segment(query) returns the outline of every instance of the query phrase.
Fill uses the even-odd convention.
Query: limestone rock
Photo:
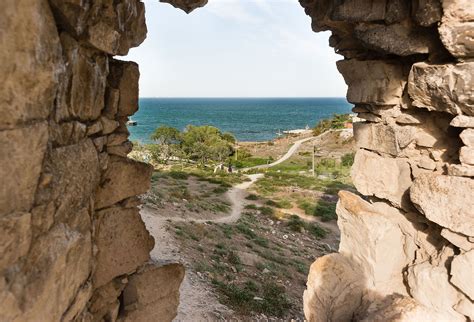
[[[413,106],[427,109],[430,111],[441,111],[456,115],[461,114],[474,115],[474,87],[472,87],[474,71],[474,62],[466,63],[439,65],[431,65],[424,62],[413,64],[410,74],[408,85],[408,92],[413,101]]]
[[[348,101],[355,104],[360,103],[386,105],[394,105],[399,104],[401,99],[406,82],[406,73],[402,65],[396,62],[388,62],[376,60],[370,61],[363,61],[353,59],[349,60],[337,61],[337,67],[343,76],[348,87],[347,98]]]
[[[86,310],[88,302],[92,295],[92,286],[90,282],[88,282],[80,288],[75,297],[72,303],[62,317],[62,321],[73,321],[80,320],[79,317],[82,312]]]
[[[445,312],[453,316],[449,321],[463,321],[466,319],[452,308],[459,300],[458,291],[448,282],[448,273],[446,268],[442,266],[432,266],[429,262],[425,262],[408,267],[408,273],[407,278],[411,294],[413,298],[423,305],[435,311]],[[437,294],[443,296],[433,296]]]
[[[0,121],[0,129],[10,129],[20,124],[46,119],[52,110],[57,86],[58,72],[61,68],[59,39],[56,26],[47,1],[39,0],[3,0],[0,16],[2,23],[2,36],[0,40],[0,56],[2,63],[0,67],[0,73],[2,77],[0,89],[0,107],[2,114]]]
[[[128,141],[125,142],[119,145],[109,146],[107,146],[107,153],[118,156],[123,157],[127,157],[128,154],[133,150],[133,146],[132,142]]]
[[[96,209],[104,208],[112,205],[124,199],[145,193],[150,188],[150,179],[153,169],[150,165],[129,159],[113,156],[111,155],[106,172],[103,175],[103,182],[98,189],[96,197]]]
[[[17,272],[11,279],[9,288],[13,293],[23,311],[21,316],[17,316],[13,321],[58,321],[74,300],[79,290],[89,277],[92,267],[92,247],[90,233],[82,234],[70,229],[65,225],[60,224],[56,226],[45,235],[34,242],[21,272]],[[0,320],[4,320],[0,312]]]
[[[123,293],[123,302],[125,307],[125,311],[123,321],[141,321],[145,322],[164,321],[172,321],[177,314],[177,310],[179,302],[179,289],[184,276],[184,268],[182,264],[172,263],[161,264],[150,262],[143,267],[136,273],[130,276],[129,282]]]
[[[445,228],[441,230],[441,235],[445,238],[451,243],[462,250],[467,252],[473,249],[474,249],[474,243],[469,241],[468,237],[461,234],[456,233],[446,228]]]
[[[454,232],[463,234],[469,236],[474,236],[474,200],[472,197],[472,191],[474,191],[474,181],[468,178],[432,174],[430,175],[420,175],[414,182],[410,189],[410,197],[412,201],[423,214],[430,220]]]
[[[29,249],[32,237],[31,220],[31,213],[15,213],[5,216],[0,216],[0,252],[2,255],[0,259],[0,271],[14,263],[21,257],[27,254]]]
[[[459,160],[460,160],[462,164],[473,165],[474,165],[474,147],[463,146],[460,150]]]
[[[420,117],[418,117],[415,115],[407,114],[406,113],[399,115],[396,119],[396,123],[404,125],[412,125],[421,124]]]
[[[89,309],[94,317],[94,319],[98,321],[102,319],[111,314],[116,306],[117,300],[121,294],[127,283],[128,279],[124,277],[117,277],[108,283],[94,290],[93,296],[90,301]]]
[[[139,93],[138,82],[140,74],[137,63],[132,62],[128,62],[116,60],[112,60],[110,66],[110,73],[108,79],[108,81],[111,87],[119,90],[119,98],[117,108],[117,117],[123,117],[133,115],[138,109],[138,101]]]
[[[432,147],[437,143],[437,139],[435,136],[428,132],[423,131],[419,131],[415,136],[415,141],[418,146],[431,148]]]
[[[50,124],[50,129],[51,139],[56,146],[62,146],[69,145],[77,143],[85,137],[87,133],[87,129],[86,125],[80,122],[76,121],[72,121],[70,122],[64,122],[59,124],[52,122]]]
[[[450,281],[472,300],[474,301],[474,250],[455,256],[451,264],[451,277]]]
[[[55,220],[69,223],[72,218],[79,215],[77,212],[82,209],[89,207],[91,198],[98,185],[100,176],[97,152],[89,138],[79,144],[58,148],[53,150],[47,163],[50,171],[53,176],[51,186],[51,193],[50,198],[54,200],[56,209]]]
[[[334,11],[331,16],[334,20],[353,22],[366,22],[384,20],[389,24],[402,20],[409,15],[408,7],[404,1],[396,0],[394,1],[378,0],[360,1],[358,0],[346,0],[337,5],[336,4]]]
[[[130,48],[138,46],[146,38],[147,30],[145,22],[145,8],[143,2],[136,0],[123,0],[119,1],[100,1],[93,3],[91,9],[92,15],[88,20],[88,28],[87,39],[88,43],[94,47],[111,55],[126,55]]]
[[[427,27],[432,25],[440,21],[442,16],[442,12],[441,1],[437,0],[416,0],[412,2],[412,16],[415,22],[422,26]]]
[[[94,273],[94,285],[96,288],[104,285],[117,276],[130,273],[134,271],[143,263],[149,259],[149,253],[152,249],[154,245],[154,241],[147,231],[137,208],[130,208],[112,207],[100,211],[96,213],[97,221],[96,225],[97,229],[95,240],[98,249],[96,269]]]
[[[92,50],[82,46],[69,35],[63,32],[61,35],[61,41],[63,48],[63,59],[68,62],[67,67],[61,75],[59,92],[58,94],[55,120],[60,121],[65,119],[76,118],[85,121],[90,121],[98,119],[104,106],[104,100],[106,80],[108,69],[108,60],[107,55],[97,53]]]
[[[422,28],[411,26],[404,23],[399,23],[390,25],[378,24],[360,24],[355,27],[355,37],[361,41],[367,47],[373,49],[379,52],[401,56],[407,56],[417,54],[427,54],[441,46],[440,42],[436,35]]]
[[[85,32],[86,27],[87,19],[90,8],[90,3],[82,1],[74,0],[50,0],[49,2],[53,11],[56,20],[61,26],[63,28],[73,35],[78,36]]]
[[[441,40],[446,48],[452,55],[461,59],[466,59],[474,57],[474,43],[473,39],[474,35],[474,22],[444,21],[439,28],[439,32]]]
[[[339,191],[340,200],[337,205],[338,222],[341,232],[341,239],[339,247],[339,253],[349,259],[364,272],[364,276],[366,288],[384,296],[393,293],[408,295],[404,284],[402,271],[414,260],[416,246],[412,240],[416,233],[411,224],[399,210],[382,203],[370,204],[359,197],[347,191]]]
[[[408,189],[412,183],[410,166],[408,162],[402,159],[386,158],[382,157],[375,153],[364,150],[358,150],[356,154],[353,166],[351,172],[353,182],[359,192],[365,195],[373,195],[379,198],[386,199],[397,206],[401,206],[405,195],[407,195]]]
[[[448,165],[448,175],[455,176],[474,177],[474,166],[464,165],[455,164],[452,164]]]
[[[473,147],[474,147],[474,129],[466,129],[461,132],[460,137],[463,142],[466,146]]]
[[[2,184],[0,186],[0,214],[7,214],[14,211],[25,212],[29,212],[33,204],[36,190],[39,179],[48,137],[47,124],[44,122],[25,127],[11,130],[0,131],[0,167],[0,176]]]
[[[354,136],[358,147],[380,152],[387,153],[395,156],[399,153],[399,148],[395,132],[393,128],[384,124],[376,123],[357,122],[353,124],[354,132]]]
[[[459,317],[445,312],[441,312],[425,306],[410,297],[393,294],[395,295],[388,296],[372,303],[361,321],[365,322],[380,321],[457,321],[463,321]]]
[[[159,0],[162,2],[171,4],[173,7],[181,9],[187,13],[189,13],[195,9],[201,7],[202,7],[208,3],[208,0]]]
[[[99,119],[99,121],[94,122],[92,125],[88,126],[87,131],[87,136],[90,136],[98,133],[102,131],[102,128],[103,130],[102,124]]]
[[[100,121],[102,125],[102,134],[104,134],[104,135],[112,133],[119,125],[119,124],[117,121],[108,119],[107,117],[102,117],[101,116]]]
[[[307,288],[304,292],[303,299],[305,316],[307,320],[312,322],[327,321],[350,321],[362,302],[362,297],[365,286],[365,278],[362,271],[357,266],[357,265],[339,253],[333,253],[319,258],[311,265],[308,277]]]
[[[450,125],[454,127],[469,128],[474,128],[474,117],[463,115],[459,115],[452,119]]]
[[[358,116],[361,119],[371,122],[378,123],[376,122],[381,122],[382,120],[383,119],[376,115],[375,115],[372,113],[358,113],[357,117]]]

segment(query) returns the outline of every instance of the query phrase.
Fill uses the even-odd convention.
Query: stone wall
[[[341,238],[339,252],[320,258],[312,265],[304,298],[305,315],[309,321],[341,321],[356,320],[459,321],[474,320],[474,55],[474,1],[468,0],[299,0],[311,18],[313,31],[331,30],[330,45],[345,58],[336,64],[348,86],[347,100],[355,105],[354,110],[365,122],[354,124],[354,133],[358,147],[352,172],[353,181],[360,195],[342,191],[337,209]]]
[[[138,110],[138,64],[117,60],[113,56],[126,54],[130,48],[138,45],[146,38],[144,4],[137,0],[2,0],[0,16],[0,73],[2,77],[0,93],[0,321],[114,321],[119,317],[130,322],[145,311],[150,317],[157,313],[165,320],[171,320],[176,313],[178,288],[184,274],[181,265],[166,265],[149,262],[149,253],[154,243],[139,215],[137,196],[148,190],[152,168],[148,165],[126,158],[132,147],[126,126],[127,118]],[[150,307],[161,307],[162,311],[150,311]],[[167,281],[167,287],[159,287],[163,280]]]
[[[151,167],[126,158],[131,149],[126,126],[127,119],[138,109],[138,65],[114,59],[144,41],[146,34],[143,3],[137,0],[3,0],[0,15],[0,113],[0,321],[114,321],[118,318],[127,321],[171,320],[176,313],[179,285],[183,277],[182,265],[150,263],[149,254],[153,242],[139,216],[137,196],[148,189]],[[355,134],[359,148],[353,169],[354,184],[361,195],[341,191],[337,209],[342,237],[339,252],[320,258],[312,265],[304,298],[306,315],[309,321],[384,320],[473,320],[474,210],[474,83],[474,1],[464,0],[299,0],[312,20],[313,31],[332,30],[330,43],[344,58],[337,66],[349,86],[348,99],[364,122],[355,125]],[[205,4],[207,0],[166,0],[188,12]]]

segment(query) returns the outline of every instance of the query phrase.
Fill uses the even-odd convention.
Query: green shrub
[[[260,207],[259,210],[261,213],[262,214],[266,216],[273,216],[274,214],[274,209],[270,207],[262,206],[264,207]]]
[[[251,200],[257,200],[260,198],[256,195],[254,194],[250,194],[244,199]]]
[[[355,154],[353,153],[345,153],[341,158],[341,164],[348,167],[353,165]]]

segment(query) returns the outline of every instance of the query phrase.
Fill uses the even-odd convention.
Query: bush
[[[257,200],[260,198],[256,195],[254,194],[250,194],[244,199],[251,200]]]
[[[179,171],[171,171],[170,173],[169,171],[169,176],[174,179],[180,180],[184,180],[188,179],[189,175],[188,173]]]
[[[260,207],[259,210],[261,213],[262,214],[266,216],[273,216],[274,214],[274,209],[269,207],[267,207],[263,206],[265,207]]]
[[[355,154],[353,153],[348,153],[344,155],[343,155],[341,159],[341,164],[344,166],[352,166],[354,161]]]

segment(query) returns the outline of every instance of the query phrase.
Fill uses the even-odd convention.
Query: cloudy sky
[[[310,27],[310,18],[305,15],[297,0],[209,0],[209,4],[203,8],[197,9],[189,15],[157,0],[145,0],[148,35],[144,43],[139,47],[131,50],[125,59],[135,61],[140,64],[141,77],[140,82],[140,97],[147,97],[338,97],[345,96],[346,87],[342,78],[336,70],[335,61],[341,59],[328,45],[329,33],[313,33]]]

